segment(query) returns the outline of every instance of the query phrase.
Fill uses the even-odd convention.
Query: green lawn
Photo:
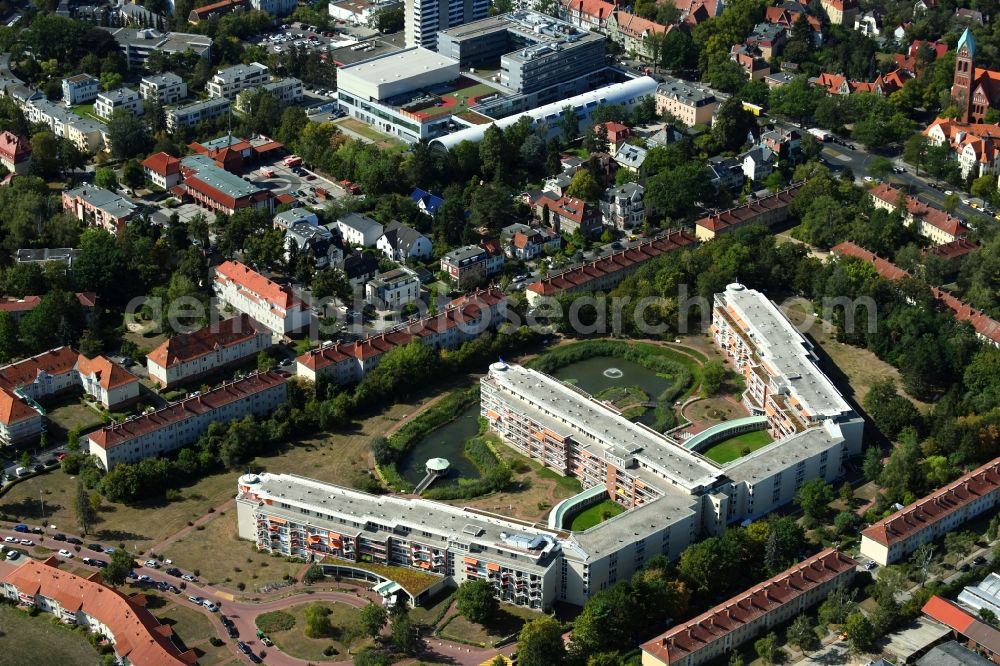
[[[94,111],[94,104],[84,104],[71,107],[72,111],[81,117],[90,120],[95,120],[99,122],[104,122],[98,117]]]
[[[483,625],[472,623],[463,616],[456,613],[452,617],[440,631],[442,637],[448,639],[456,639],[462,641],[485,646],[489,646],[502,638],[518,632],[525,622],[538,618],[541,614],[530,609],[505,603],[501,603],[497,612]]]
[[[703,451],[702,455],[720,464],[724,464],[733,461],[745,454],[743,449],[747,449],[752,452],[774,441],[765,429],[745,433],[718,443]]]
[[[364,636],[361,626],[359,609],[340,603],[321,601],[295,605],[285,610],[294,620],[294,624],[288,629],[269,633],[268,637],[284,652],[293,657],[313,662],[330,660],[337,655],[347,655],[349,650],[356,649],[369,642]],[[305,614],[306,608],[316,602],[327,609],[330,629],[326,636],[314,637],[305,636],[306,625]],[[325,652],[330,647],[332,655]]]
[[[569,528],[573,531],[584,531],[608,519],[624,512],[625,508],[612,500],[608,499],[583,511],[574,518]]]
[[[53,624],[51,615],[44,612],[34,618],[10,606],[2,605],[0,609],[0,666],[20,666],[27,662],[58,664],[62,666],[91,666],[99,661],[99,656],[81,631]],[[34,658],[27,657],[34,654]]]

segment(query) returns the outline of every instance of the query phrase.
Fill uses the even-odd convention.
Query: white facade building
[[[269,329],[279,338],[287,334],[300,329],[309,324],[309,313],[302,301],[297,298],[288,287],[276,284],[238,261],[227,261],[215,268],[214,289],[217,297],[237,311],[248,315]]]
[[[437,46],[437,34],[440,30],[487,18],[489,14],[490,0],[404,0],[405,21],[404,30],[406,47],[417,46],[434,50]]]
[[[120,463],[135,463],[147,458],[157,457],[195,443],[212,423],[226,423],[252,415],[259,418],[267,417],[286,401],[287,375],[272,371],[252,375],[217,387],[209,391],[190,396],[162,408],[119,423],[113,423],[89,434],[87,439],[90,454],[96,456],[104,470],[110,470]]]
[[[161,74],[144,76],[140,83],[140,94],[145,101],[156,100],[162,105],[169,105],[174,104],[187,97],[187,85],[181,77],[171,72],[166,72]]]
[[[239,93],[248,89],[258,88],[271,81],[269,68],[259,63],[254,62],[246,65],[240,64],[218,71],[208,82],[206,86],[209,98],[225,98],[231,100],[235,100]]]
[[[383,226],[376,221],[366,216],[355,213],[349,213],[337,220],[337,227],[345,244],[355,246],[374,247],[383,234]]]
[[[143,98],[135,91],[125,87],[110,91],[101,93],[97,96],[94,106],[94,114],[106,120],[110,119],[114,112],[123,109],[135,116],[141,116],[144,112]]]
[[[100,89],[100,83],[99,79],[89,74],[83,73],[62,80],[63,101],[70,106],[92,102],[96,99]]]
[[[378,275],[366,284],[366,300],[378,309],[385,310],[398,310],[407,304],[416,302],[420,297],[421,286],[420,281],[415,272],[404,267],[401,267]]]

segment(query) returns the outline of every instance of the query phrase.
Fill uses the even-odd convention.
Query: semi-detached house
[[[198,330],[169,338],[147,355],[147,367],[150,378],[164,388],[168,388],[204,377],[225,368],[254,358],[261,352],[272,346],[273,338],[272,332],[244,313],[234,317],[210,324]]]
[[[104,470],[110,470],[120,463],[135,463],[147,458],[160,456],[196,442],[212,423],[226,423],[252,415],[258,418],[266,418],[286,401],[287,375],[280,372],[270,371],[253,374],[202,393],[194,394],[158,410],[108,425],[88,435],[89,453],[97,458]]]
[[[289,287],[277,284],[238,261],[229,260],[215,268],[214,289],[218,298],[239,312],[246,314],[272,331],[278,339],[292,332],[299,330],[309,323],[309,311],[298,297],[294,295]]]

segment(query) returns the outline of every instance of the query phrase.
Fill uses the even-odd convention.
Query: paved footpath
[[[273,666],[308,666],[313,663],[336,664],[351,664],[354,660],[313,662],[292,657],[273,647],[266,647],[257,640],[255,619],[259,614],[313,601],[341,602],[360,609],[370,602],[380,598],[368,589],[360,588],[354,593],[323,590],[321,584],[310,587],[302,584],[257,596],[254,601],[233,599],[232,593],[198,582],[184,583],[179,579],[165,574],[162,569],[153,569],[142,566],[140,557],[136,572],[148,576],[155,582],[164,582],[184,588],[174,599],[177,604],[199,611],[209,619],[217,634],[226,644],[229,650],[244,663],[251,663],[237,648],[234,640],[229,638],[219,618],[222,613],[232,618],[239,631],[239,639],[247,643],[255,653],[266,652],[264,663]],[[497,655],[498,650],[469,647],[431,636],[424,640],[425,649],[418,659],[406,660],[404,664],[416,664],[419,660],[468,666],[477,666]],[[13,532],[11,523],[0,525],[0,539],[7,537],[25,538],[50,549],[69,548],[75,555],[70,561],[81,567],[83,557],[106,561],[110,559],[109,555],[91,550],[85,545],[76,553],[68,543],[54,541],[50,533],[40,535]],[[203,607],[188,600],[188,596],[198,596],[216,603],[221,611],[213,614]],[[188,527],[162,542],[153,548],[160,548],[194,528]],[[13,562],[1,562],[0,574],[24,561],[24,558]],[[121,591],[125,593],[142,592],[142,588],[126,584]],[[517,646],[512,645],[498,651],[509,655]],[[22,550],[32,551],[32,546],[16,546]],[[208,514],[202,519],[210,519],[217,514]],[[85,544],[93,543],[86,539]]]

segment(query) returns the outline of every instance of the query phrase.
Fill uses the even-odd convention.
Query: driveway
[[[370,601],[378,603],[381,597],[367,589],[359,588],[353,593],[320,589],[322,585],[308,587],[299,582],[293,587],[255,597],[254,601],[244,600],[236,601],[230,592],[219,590],[202,582],[185,582],[164,572],[170,565],[164,564],[160,569],[148,568],[142,565],[144,558],[136,553],[136,573],[150,577],[153,582],[143,587],[128,582],[121,587],[124,593],[141,592],[145,589],[156,589],[154,584],[162,582],[182,588],[174,600],[179,604],[198,611],[208,616],[218,636],[243,663],[252,663],[235,645],[235,640],[243,640],[255,653],[266,652],[265,662],[270,666],[309,666],[312,662],[295,658],[283,653],[275,647],[266,647],[257,639],[255,619],[259,614],[313,601],[328,601],[342,603],[361,609]],[[497,655],[497,650],[469,647],[429,636],[424,642],[423,660],[475,666]],[[37,545],[55,550],[74,547],[64,542],[55,541],[52,537],[58,530],[46,530],[46,534],[22,534],[11,530],[12,522],[0,526],[0,537],[30,538]],[[71,560],[82,567],[84,557],[108,562],[110,555],[92,550],[88,546],[95,542],[76,536],[85,542]],[[220,619],[220,613],[230,617],[238,631],[238,639],[230,639]],[[199,596],[218,605],[220,610],[214,613],[188,600],[188,596]],[[516,649],[516,645],[510,645],[498,651],[508,655]],[[348,658],[343,661],[322,663],[352,664],[354,659],[349,655],[343,655]],[[5,573],[8,564],[0,560],[0,576]],[[408,664],[419,663],[416,658],[402,662]],[[348,583],[340,582],[337,586],[342,587]]]

